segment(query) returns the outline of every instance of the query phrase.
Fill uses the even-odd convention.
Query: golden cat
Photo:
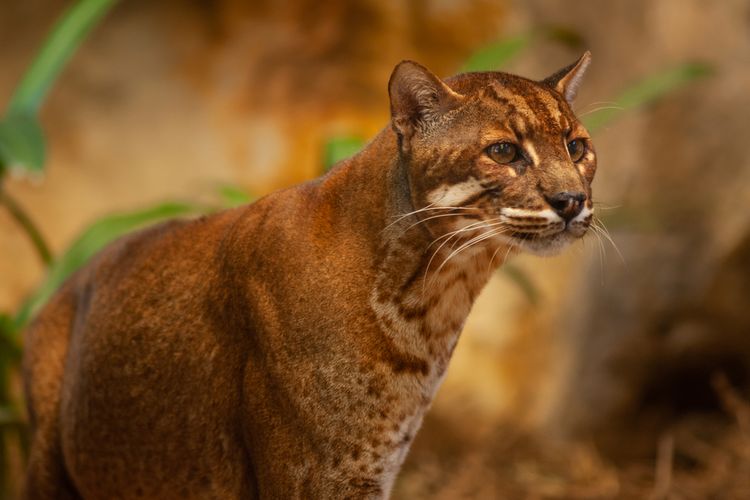
[[[317,180],[267,196],[254,204],[191,221],[172,221],[127,237],[111,245],[65,283],[25,334],[24,375],[33,433],[25,496],[29,498],[269,498],[273,499],[386,498],[413,439],[441,381],[470,307],[495,267],[516,249],[545,255],[557,251],[586,233],[592,216],[591,184],[597,164],[589,135],[569,108],[591,57],[587,52],[575,63],[540,83],[500,72],[464,74],[442,81],[417,63],[406,61],[396,67],[389,82],[392,122],[364,150]]]

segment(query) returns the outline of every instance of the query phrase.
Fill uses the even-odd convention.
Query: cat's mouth
[[[511,234],[512,237],[523,241],[527,241],[534,240],[539,238],[539,235],[534,233],[520,232],[516,232]]]
[[[538,234],[528,233],[516,233],[512,235],[511,241],[518,249],[535,255],[544,256],[550,256],[558,254],[561,250],[580,237],[573,234],[567,230],[563,229],[553,234],[542,236]]]
[[[509,234],[512,243],[521,250],[538,255],[547,256],[559,253],[563,248],[584,236],[588,229],[589,225],[588,221],[577,223],[562,223],[553,228],[540,232],[514,231]]]
[[[583,236],[587,232],[588,224],[575,224],[577,225],[566,224],[559,229],[544,231],[546,232],[534,232],[514,231],[510,233],[510,236],[515,239],[523,241],[530,241],[537,240],[542,241],[556,238],[566,234],[575,239]]]

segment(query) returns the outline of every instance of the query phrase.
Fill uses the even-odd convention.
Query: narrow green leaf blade
[[[598,110],[589,114],[583,118],[584,125],[592,132],[610,124],[624,113],[655,101],[698,79],[711,75],[713,71],[711,67],[703,63],[689,62],[653,74],[625,89],[614,101],[612,105]]]
[[[575,49],[579,49],[584,45],[584,41],[580,34],[574,30],[563,26],[550,25],[537,28],[523,34],[499,40],[483,47],[472,54],[461,68],[461,72],[493,71],[498,70],[506,65],[514,58],[534,43],[540,40],[548,40]]]
[[[461,72],[467,72],[488,71],[497,70],[506,64],[523,50],[530,45],[534,38],[533,34],[530,33],[506,39],[490,44],[471,55],[461,69]]]
[[[365,143],[363,139],[353,136],[340,136],[331,138],[326,144],[324,156],[324,167],[325,171],[329,170],[333,165],[342,160],[352,156],[361,150]]]
[[[18,424],[18,419],[16,413],[12,409],[11,385],[12,373],[17,370],[21,355],[20,341],[16,335],[11,319],[8,315],[0,313],[0,436],[5,437],[4,433],[13,425]],[[0,456],[6,451],[2,446],[4,444],[0,441]],[[2,468],[0,468],[0,474],[2,474]],[[0,459],[0,466],[3,460]],[[0,488],[0,495],[2,491]]]
[[[195,213],[199,211],[194,205],[179,203],[166,203],[154,207],[130,213],[113,215],[102,218],[91,225],[50,268],[44,282],[22,307],[15,320],[16,326],[20,331],[30,318],[52,295],[62,283],[108,243],[129,232],[148,224],[179,216]]]
[[[3,428],[9,425],[14,425],[17,421],[17,417],[12,409],[6,406],[0,406],[0,428]],[[4,448],[0,452],[5,452]]]
[[[559,25],[548,25],[543,27],[539,28],[538,33],[545,38],[575,50],[581,50],[587,46],[586,41],[580,33],[570,27]]]
[[[249,203],[253,201],[255,197],[239,186],[227,184],[219,187],[218,192],[222,205],[227,208],[231,208]]]
[[[38,121],[33,115],[25,113],[11,113],[0,121],[0,161],[5,167],[33,173],[42,171],[45,160],[45,143],[43,133]]]
[[[526,297],[529,302],[533,305],[537,305],[539,302],[540,295],[537,288],[525,272],[512,264],[505,264],[500,268],[508,278],[516,284]]]
[[[9,112],[24,112],[35,113],[39,108],[46,93],[66,63],[89,32],[114,4],[118,0],[80,0],[67,10],[56,24],[41,50],[22,80],[12,98],[9,107]]]
[[[15,360],[19,359],[21,354],[20,346],[17,340],[17,332],[13,320],[10,315],[4,313],[0,313],[0,373],[7,358]],[[2,393],[2,378],[0,375],[0,393]]]

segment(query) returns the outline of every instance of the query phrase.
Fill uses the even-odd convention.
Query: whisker
[[[432,262],[435,257],[446,244],[454,237],[463,232],[471,230],[475,230],[481,229],[481,224],[480,227],[473,228],[469,227],[462,228],[447,234],[450,236],[442,243],[438,247],[432,255],[429,261],[425,271],[425,278],[426,278],[430,267]],[[430,246],[446,235],[443,235],[431,243],[428,247]],[[482,225],[488,224],[488,221],[480,221],[483,223]],[[475,226],[478,223],[475,223],[469,226]],[[424,281],[423,283],[423,289],[424,287]]]
[[[504,257],[501,265],[504,265],[509,257],[512,249],[514,248],[513,245],[509,245],[509,247]]]
[[[430,220],[438,218],[454,216],[455,217],[457,216],[466,217],[466,214],[461,213],[457,214],[444,214],[434,215],[418,221],[412,224],[403,231],[406,232],[415,227]]]
[[[601,233],[610,243],[617,253],[622,263],[625,264],[626,262],[621,252],[611,236],[608,230],[602,221],[598,217],[594,216],[592,220],[592,227],[596,227]]]
[[[479,222],[471,224],[468,226],[451,232],[441,236],[437,238],[427,246],[428,249],[434,244],[440,240],[445,238],[445,242],[444,240],[433,253],[429,261],[425,271],[425,278],[434,258],[447,243],[453,238],[463,232],[481,229],[481,226],[487,224],[487,221],[479,221]]]
[[[475,207],[444,206],[434,206],[433,207],[434,203],[421,208],[398,216],[393,216],[397,218],[383,229],[384,231],[405,218],[423,212],[433,210],[479,210]]]
[[[490,272],[492,269],[492,265],[496,256],[498,253],[503,247],[500,244],[498,247],[492,255],[489,263],[487,271]],[[500,262],[500,266],[504,265],[511,250],[514,246],[509,243],[505,245],[508,246],[507,251],[501,263]]]
[[[469,230],[469,227],[457,230],[451,233],[451,237],[445,240],[432,254],[425,270],[423,282],[423,295],[425,290],[427,282],[429,270],[433,261],[443,247],[449,242],[451,238],[462,232]],[[483,226],[475,228],[477,231],[486,227],[493,227],[503,223],[496,218],[489,221],[481,221],[484,222]],[[482,233],[482,234],[469,240],[470,243],[488,233]],[[439,275],[439,270],[435,273],[435,277]],[[443,264],[448,260],[446,259]]]
[[[578,114],[578,117],[581,118],[596,112],[606,110],[622,110],[626,109],[620,106],[602,106],[591,110],[584,113]]]
[[[596,101],[589,103],[584,106],[579,110],[576,110],[576,113],[584,111],[594,106],[599,106],[603,105],[612,106],[617,106],[618,103],[614,101]]]
[[[501,220],[498,221],[493,219],[494,220],[487,221],[487,223],[479,228],[474,228],[477,229],[490,229],[497,226],[506,224],[505,223],[505,222]],[[451,249],[454,249],[459,242],[458,239],[451,245]]]
[[[457,249],[452,251],[452,253],[444,260],[436,271],[435,275],[439,275],[441,270],[453,257],[466,250],[490,238],[501,234],[507,230],[507,228],[501,227],[501,228],[488,231],[470,240],[462,245]]]
[[[596,237],[597,245],[597,251],[600,269],[601,285],[605,284],[604,283],[604,261],[606,253],[600,234],[599,228],[591,225],[592,230],[593,230],[592,234]]]
[[[593,205],[598,209],[596,210],[609,210],[621,208],[624,205],[608,205],[602,202],[593,201]]]
[[[448,237],[449,240],[461,233],[473,230],[477,230],[486,224],[493,224],[499,219],[495,218],[496,219],[484,220],[475,222],[463,227],[445,234],[437,238],[430,243],[427,248],[429,249],[432,245],[436,243],[442,239]]]

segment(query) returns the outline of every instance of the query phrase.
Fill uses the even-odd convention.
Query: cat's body
[[[446,369],[466,316],[493,269],[515,248],[549,253],[584,234],[591,216],[590,185],[596,162],[586,134],[567,107],[589,58],[585,58],[541,84],[499,73],[463,75],[444,83],[413,62],[398,66],[390,83],[394,126],[380,133],[365,150],[320,179],[269,196],[252,205],[192,221],[168,223],[128,237],[109,247],[69,280],[38,317],[26,336],[25,378],[34,433],[26,494],[30,498],[385,498]],[[573,162],[574,152],[571,139],[587,142],[583,156]],[[503,145],[511,142],[519,147],[514,158]]]

